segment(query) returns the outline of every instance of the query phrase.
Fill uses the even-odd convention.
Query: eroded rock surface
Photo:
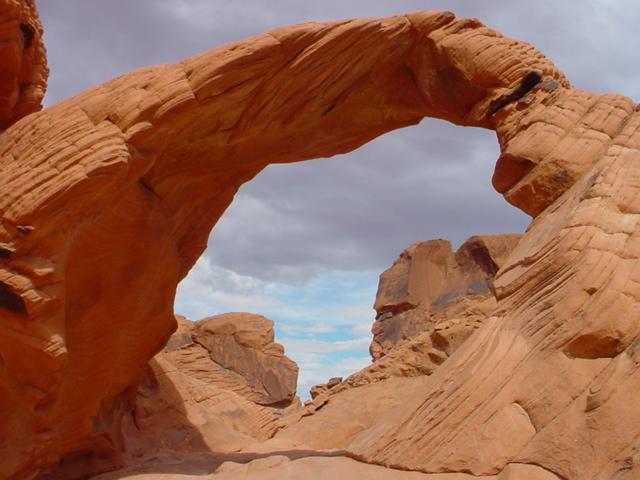
[[[373,359],[377,360],[397,346],[427,330],[432,330],[439,324],[456,318],[465,320],[471,330],[482,323],[495,307],[495,298],[493,292],[493,278],[521,237],[515,234],[471,237],[455,253],[447,240],[433,240],[416,243],[403,251],[391,267],[381,274],[374,308],[377,314],[372,330],[373,338],[370,348]],[[447,345],[443,343],[443,349],[448,349]]]
[[[420,12],[396,17],[307,24],[283,28],[171,64],[139,69],[14,123],[0,137],[0,379],[0,476],[10,479],[74,478],[116,467],[123,462],[122,420],[129,410],[142,372],[151,358],[163,348],[176,326],[172,310],[176,286],[204,249],[210,231],[239,188],[269,164],[307,160],[347,152],[390,130],[414,124],[427,116],[496,130],[501,149],[492,184],[507,200],[536,218],[493,281],[498,305],[490,318],[425,380],[424,385],[369,427],[363,426],[347,447],[351,455],[365,461],[431,473],[460,472],[474,476],[513,476],[517,465],[563,479],[633,478],[637,473],[640,403],[631,401],[640,389],[638,350],[640,281],[638,220],[640,213],[640,114],[634,101],[619,95],[598,95],[573,88],[552,63],[530,45],[503,37],[476,20],[459,19],[449,12]],[[5,124],[35,108],[39,82],[26,79],[25,100],[15,99],[16,78],[29,63],[11,60],[12,72],[2,91]],[[20,57],[29,41],[10,26],[8,55]],[[32,9],[31,1],[4,0],[3,8]]]
[[[163,351],[157,354],[146,369],[136,395],[135,408],[125,418],[125,431],[126,449],[131,462],[140,462],[153,457],[197,451],[234,452],[269,438],[276,432],[281,418],[290,410],[299,406],[295,394],[298,366],[284,355],[282,346],[274,342],[273,322],[261,316],[244,313],[231,313],[207,318],[195,323],[178,316],[178,329],[171,337]],[[276,404],[270,407],[260,403]]]
[[[236,392],[255,403],[263,405],[278,405],[287,406],[293,401],[296,392],[298,372],[297,364],[284,355],[284,347],[274,341],[273,322],[262,316],[245,313],[228,313],[197,321],[188,335],[194,347],[204,348],[215,366],[209,368],[210,382]]]
[[[370,365],[344,379],[331,379],[328,383],[314,386],[310,392],[312,399],[301,409],[282,420],[278,437],[299,440],[314,437],[310,444],[316,448],[346,448],[357,434],[372,426],[391,409],[401,404],[400,400],[413,397],[416,389],[427,380],[416,378],[431,375],[441,365],[479,328],[490,318],[497,306],[493,286],[493,277],[522,236],[515,234],[506,235],[476,236],[468,239],[455,253],[447,240],[434,240],[419,242],[404,250],[391,267],[381,274],[375,305],[378,315],[372,329],[374,336],[371,350],[378,353]]]
[[[509,118],[497,126],[503,153],[497,165],[493,184],[505,181],[502,190],[508,200],[537,216],[493,281],[498,302],[494,315],[431,376],[423,393],[385,417],[379,425],[359,436],[349,448],[361,459],[430,472],[467,470],[476,475],[496,474],[510,462],[536,464],[563,479],[598,479],[627,474],[637,445],[639,409],[625,400],[640,389],[636,349],[640,327],[638,306],[640,269],[638,261],[640,198],[637,181],[640,156],[640,115],[633,101],[617,95],[600,96],[576,90],[557,89],[540,104],[530,104],[538,90],[514,106]]]
[[[48,72],[45,49],[42,39],[43,32],[34,0],[1,0],[0,8],[0,133],[21,118],[33,112],[40,110],[46,87]]]

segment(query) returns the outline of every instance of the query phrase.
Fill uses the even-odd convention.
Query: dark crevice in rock
[[[33,26],[27,23],[20,23],[20,29],[23,35],[24,39],[24,50],[29,49],[33,44],[36,32]]]
[[[495,262],[486,246],[486,245],[477,243],[469,246],[467,251],[473,260],[491,279],[495,276],[499,269],[498,265]]]
[[[417,305],[407,302],[398,304],[390,305],[386,305],[378,309],[378,314],[375,320],[381,320],[381,321],[409,310],[415,309]],[[389,313],[391,315],[385,315]]]
[[[21,296],[14,292],[12,288],[8,285],[0,281],[0,307],[15,314],[26,315],[27,311],[25,303]]]
[[[10,259],[13,253],[13,249],[9,247],[0,245],[0,259],[4,259],[6,260]]]
[[[523,77],[518,86],[515,87],[505,94],[493,100],[489,107],[489,116],[492,116],[507,105],[516,101],[523,97],[528,93],[542,81],[542,73],[536,70],[532,70]]]
[[[624,350],[624,344],[620,339],[609,336],[602,336],[594,334],[585,334],[576,338],[568,344],[564,351],[567,356],[575,358],[589,359],[608,358],[612,358],[616,356]]]
[[[16,228],[18,231],[24,235],[27,235],[31,233],[34,229],[34,227],[29,225],[20,225],[16,226]]]

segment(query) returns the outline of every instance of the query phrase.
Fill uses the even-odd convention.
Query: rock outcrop
[[[447,240],[430,240],[417,243],[404,250],[391,267],[381,274],[375,305],[378,315],[372,329],[374,336],[372,344],[373,363],[348,377],[331,379],[328,383],[314,386],[310,392],[312,399],[299,410],[282,420],[277,438],[304,441],[313,448],[346,448],[360,432],[372,427],[393,407],[400,406],[402,399],[411,398],[426,381],[423,377],[433,374],[467,339],[491,317],[496,306],[492,279],[522,236],[517,234],[470,237],[455,253]]]
[[[299,161],[347,152],[388,131],[417,123],[425,116],[496,130],[501,149],[492,184],[508,201],[534,217],[533,223],[493,279],[498,304],[492,316],[415,390],[370,427],[364,427],[347,447],[350,455],[369,462],[432,473],[448,472],[507,478],[521,465],[551,479],[635,479],[639,474],[640,403],[628,400],[639,392],[640,204],[640,114],[634,101],[619,95],[600,95],[574,89],[552,63],[530,45],[503,37],[476,20],[459,19],[449,12],[420,12],[396,17],[307,24],[282,28],[169,65],[139,69],[14,123],[0,136],[0,410],[0,476],[10,479],[75,478],[122,464],[122,419],[131,408],[137,385],[149,360],[163,348],[176,326],[172,310],[176,286],[205,248],[209,232],[241,186],[269,164]],[[8,101],[5,125],[34,108],[41,84],[17,81],[27,86],[25,100]],[[3,6],[33,7],[28,0],[5,0]],[[11,99],[15,88],[1,94]]]
[[[634,478],[638,473],[634,457],[640,425],[640,408],[626,400],[640,389],[636,348],[640,330],[638,303],[639,253],[638,221],[640,210],[637,180],[640,156],[640,113],[632,100],[616,95],[601,96],[577,90],[556,89],[540,104],[535,103],[538,89],[501,114],[511,116],[497,127],[503,153],[497,165],[494,183],[510,202],[537,216],[493,281],[498,304],[493,316],[434,373],[423,392],[384,418],[377,426],[357,437],[350,447],[359,459],[430,472],[467,471],[475,475],[494,475],[514,463],[535,464],[561,479]]]
[[[437,325],[455,318],[463,319],[471,330],[482,323],[496,306],[493,291],[493,278],[519,240],[521,235],[506,235],[481,236],[469,238],[455,253],[447,240],[432,240],[417,243],[404,250],[391,267],[381,274],[378,290],[374,307],[377,313],[376,320],[372,328],[373,338],[370,349],[373,359],[377,360],[399,344],[416,336],[426,330],[433,330]]]
[[[204,349],[213,363],[206,374],[212,376],[203,380],[233,391],[258,404],[288,406],[294,399],[297,385],[298,367],[294,362],[284,355],[284,347],[274,341],[273,322],[262,316],[245,313],[229,313],[203,319],[197,322],[190,331],[183,334],[189,337],[189,347]],[[170,340],[169,345],[172,348],[184,347]],[[175,341],[183,341],[182,336]]]
[[[33,112],[40,110],[46,87],[48,72],[45,49],[42,39],[43,32],[34,0],[1,0],[0,8],[0,133],[21,118]]]
[[[274,342],[273,322],[261,316],[244,313],[230,313],[193,322],[177,316],[178,330],[172,336],[163,351],[157,354],[146,369],[136,395],[135,408],[126,416],[124,433],[127,452],[132,462],[139,462],[149,458],[168,457],[179,453],[205,451],[234,452],[271,437],[279,426],[279,422],[285,413],[298,405],[295,395],[298,366],[284,355],[282,346]]]

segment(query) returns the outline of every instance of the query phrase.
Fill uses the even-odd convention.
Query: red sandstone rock
[[[403,252],[393,265],[381,275],[375,306],[379,313],[373,327],[374,339],[372,351],[380,353],[373,363],[345,379],[314,386],[310,391],[312,399],[299,411],[283,420],[278,438],[301,441],[308,438],[323,425],[327,436],[316,434],[316,439],[309,444],[316,448],[344,448],[355,438],[356,434],[374,425],[392,406],[400,403],[399,399],[412,397],[415,386],[423,383],[398,380],[430,375],[452,355],[492,314],[496,307],[493,286],[494,275],[518,242],[520,235],[473,236],[454,253],[449,242],[443,240],[427,241],[414,244]],[[375,387],[361,388],[377,383],[382,384]],[[345,392],[355,388],[357,392]],[[353,415],[357,410],[361,415]]]
[[[272,322],[264,317],[243,313],[233,313],[208,318],[195,323],[178,316],[178,329],[169,340],[165,349],[154,358],[147,369],[137,393],[135,408],[125,420],[125,436],[128,455],[133,462],[162,454],[196,451],[234,452],[271,437],[278,427],[278,422],[294,399],[297,374],[297,365],[283,355],[282,346],[274,343]],[[273,408],[262,406],[266,399],[279,406]],[[268,378],[267,386],[259,381]]]
[[[0,133],[16,121],[30,113],[40,110],[42,101],[45,91],[48,74],[45,49],[42,40],[42,28],[34,0],[0,0],[0,63],[1,67],[0,82]]]
[[[429,472],[465,472],[457,476],[593,480],[637,477],[640,403],[631,401],[640,389],[638,349],[640,282],[638,220],[640,213],[640,115],[634,101],[618,95],[597,95],[572,88],[561,73],[530,45],[503,37],[476,20],[458,19],[446,12],[421,12],[402,16],[286,27],[169,65],[145,68],[122,76],[13,124],[0,138],[0,143],[0,272],[0,476],[7,478],[73,478],[114,467],[122,461],[121,420],[131,408],[141,372],[175,329],[172,307],[175,288],[205,247],[209,232],[240,186],[268,165],[328,156],[349,151],[386,131],[416,123],[425,116],[497,130],[501,151],[492,182],[507,200],[536,218],[494,280],[498,305],[492,316],[429,376],[396,381],[425,381],[408,397],[394,392],[399,403],[371,424],[356,425],[354,438],[339,437],[353,456],[370,462]],[[1,89],[3,126],[37,107],[44,70],[28,76],[25,100],[13,100],[23,67],[43,63],[17,60],[26,43],[13,26],[8,38],[11,73]],[[29,8],[29,1],[4,0],[3,8]],[[318,413],[330,412],[331,397]]]
[[[298,366],[284,354],[284,348],[279,344],[274,342],[273,322],[261,316],[245,313],[229,313],[201,320],[196,323],[191,333],[192,342],[206,349],[211,360],[218,366],[214,382],[219,385],[228,384],[227,389],[237,392],[249,400],[262,405],[288,405],[293,401],[296,391],[298,371]]]
[[[312,399],[315,399],[317,396],[325,393],[337,386],[341,384],[342,380],[342,377],[332,377],[327,383],[323,384],[319,384],[312,387],[309,392]]]
[[[431,330],[440,322],[457,317],[466,317],[469,324],[475,322],[479,325],[490,313],[495,306],[493,291],[493,277],[517,243],[521,235],[472,236],[454,254],[450,242],[443,240],[432,240],[417,243],[404,250],[391,267],[381,274],[374,308],[378,311],[372,330],[374,336],[370,349],[373,359],[379,359],[398,344],[415,337],[425,330]]]

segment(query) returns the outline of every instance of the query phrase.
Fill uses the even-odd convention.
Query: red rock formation
[[[297,406],[295,392],[298,366],[283,355],[283,347],[274,342],[273,323],[264,317],[242,313],[232,313],[211,317],[195,323],[178,316],[178,330],[172,336],[163,351],[156,355],[146,370],[137,393],[135,408],[125,419],[125,441],[128,454],[132,462],[192,451],[234,452],[272,436],[277,429],[280,418],[290,409]],[[272,407],[264,406],[259,403],[278,404]]]
[[[328,380],[328,382],[324,384],[320,384],[312,386],[309,393],[312,399],[314,399],[318,396],[326,393],[333,388],[341,384],[344,378],[340,377],[333,377]]]
[[[504,37],[475,20],[456,19],[451,13],[425,12],[403,16],[286,27],[170,65],[145,68],[119,77],[12,125],[0,138],[0,208],[0,439],[0,476],[31,479],[51,470],[56,478],[70,478],[116,466],[120,461],[120,424],[145,364],[165,344],[175,326],[172,309],[175,287],[204,249],[209,232],[240,186],[270,163],[292,162],[344,153],[389,130],[413,124],[426,116],[497,130],[501,149],[493,184],[512,203],[537,218],[494,280],[498,301],[496,313],[435,372],[416,393],[348,445],[353,455],[368,461],[430,472],[460,472],[507,477],[522,463],[550,478],[585,479],[638,476],[635,457],[640,433],[640,403],[627,401],[640,389],[637,355],[640,239],[636,233],[639,211],[640,117],[632,100],[616,95],[601,96],[573,89],[553,65],[531,46]]]
[[[495,315],[430,377],[424,391],[382,420],[379,426],[357,438],[351,447],[361,459],[431,472],[468,471],[476,475],[496,474],[512,463],[536,464],[545,469],[551,478],[575,479],[634,478],[638,473],[634,457],[640,425],[640,407],[627,401],[640,389],[637,358],[639,277],[637,222],[640,206],[637,183],[640,154],[640,117],[633,101],[616,95],[599,96],[580,91],[555,88],[540,104],[536,101],[550,88],[545,85],[499,113],[498,132],[503,153],[497,165],[494,182],[509,200],[537,217],[494,280],[498,304]]]
[[[362,432],[374,426],[392,408],[398,407],[404,399],[413,397],[426,381],[423,377],[433,374],[467,339],[491,317],[496,306],[493,290],[493,277],[522,236],[513,234],[509,235],[477,236],[469,239],[454,253],[449,242],[442,240],[431,240],[417,243],[404,250],[391,267],[381,274],[375,306],[379,314],[373,327],[374,338],[372,351],[378,353],[372,364],[344,379],[334,379],[326,384],[314,386],[311,390],[312,401],[306,403],[303,408],[282,420],[278,438],[301,441],[314,448],[345,448]]]
[[[273,322],[262,316],[245,313],[229,313],[201,320],[195,324],[190,334],[193,343],[205,349],[215,367],[208,369],[208,373],[214,376],[209,381],[226,389],[231,390],[258,404],[265,405],[289,405],[295,397],[298,372],[298,366],[284,354],[283,346],[274,342]]]
[[[0,133],[16,121],[30,113],[40,110],[42,101],[45,91],[48,74],[45,49],[42,40],[42,28],[34,0],[0,0],[0,63],[2,67],[0,77]]]
[[[374,336],[370,348],[374,360],[379,359],[400,343],[413,338],[425,330],[432,330],[439,323],[456,318],[465,318],[471,329],[480,325],[496,306],[493,291],[493,277],[517,243],[521,235],[495,235],[469,238],[455,254],[450,243],[444,240],[431,240],[417,243],[404,250],[391,267],[381,274],[375,305],[377,315],[372,330]]]

